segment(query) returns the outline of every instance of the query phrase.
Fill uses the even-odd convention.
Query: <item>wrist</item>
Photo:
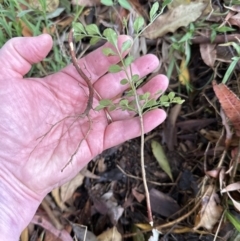
[[[21,183],[7,170],[3,166],[0,169],[0,240],[16,241],[19,240],[19,237],[24,228],[29,224],[37,209],[42,199],[38,197],[35,193],[31,191],[25,186]]]

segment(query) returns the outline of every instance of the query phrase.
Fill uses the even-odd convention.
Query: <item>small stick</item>
[[[94,95],[94,89],[90,79],[89,78],[82,70],[79,65],[76,57],[74,51],[73,39],[73,35],[74,29],[71,29],[69,33],[68,40],[70,51],[71,57],[73,64],[76,69],[78,73],[83,79],[86,83],[88,87],[89,91],[89,95],[86,108],[85,109],[81,115],[82,116],[88,116],[90,111],[92,108],[93,101]]]

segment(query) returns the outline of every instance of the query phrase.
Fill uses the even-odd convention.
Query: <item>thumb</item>
[[[21,77],[27,73],[30,69],[32,64],[39,62],[44,59],[52,47],[52,39],[50,35],[46,34],[41,35],[36,37],[20,37],[14,38],[8,41],[0,50],[0,61],[1,65],[0,68],[1,78],[9,76],[14,77]]]

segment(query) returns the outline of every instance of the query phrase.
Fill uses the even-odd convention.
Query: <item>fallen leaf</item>
[[[190,76],[188,68],[186,64],[186,62],[185,58],[183,58],[180,65],[180,72],[179,77],[178,77],[181,84],[184,85],[188,85],[190,81]]]
[[[196,230],[201,227],[202,227],[210,231],[212,230],[214,226],[219,220],[222,214],[223,210],[223,208],[220,204],[220,200],[218,194],[217,194],[214,186],[213,185],[209,185],[206,189],[206,191],[202,198],[202,200],[201,205],[202,203],[201,209],[196,218],[194,230]]]
[[[67,201],[67,200],[71,198],[74,192],[77,188],[78,187],[82,184],[84,177],[85,176],[80,173],[71,180],[60,187],[60,191],[61,199],[63,203]]]
[[[133,195],[140,204],[145,198],[145,195],[138,192],[137,189],[138,188],[132,188],[132,193]]]
[[[116,227],[114,226],[113,228],[109,229],[98,236],[97,237],[98,241],[122,241],[122,237],[120,233],[118,231]]]
[[[170,167],[169,162],[167,158],[161,145],[157,142],[153,140],[151,143],[152,151],[160,166],[166,173],[170,178],[173,182],[173,179]]]
[[[236,12],[240,12],[240,5],[233,5],[231,6],[223,6],[226,8],[232,11]]]
[[[85,226],[77,224],[71,223],[71,225],[73,229],[75,235],[77,239],[77,240],[82,241],[98,241],[97,238],[91,231],[87,230],[87,226]]]
[[[227,186],[222,190],[221,189],[221,193],[223,193],[231,191],[239,190],[240,188],[240,182],[236,182],[231,184],[230,184]]]
[[[185,27],[189,25],[190,23],[195,21],[200,17],[207,5],[206,3],[200,2],[191,2],[190,4],[177,6],[176,8],[170,10],[166,13],[161,15],[145,30],[143,34],[146,38],[153,39],[163,36],[167,33],[170,32],[174,32],[180,27],[185,26]]]
[[[222,188],[221,193],[223,193],[227,192],[227,193],[229,197],[232,201],[235,208],[239,211],[240,211],[240,203],[233,198],[232,197],[229,192],[231,191],[235,191],[240,189],[240,182],[238,182],[230,184],[223,189]]]
[[[29,239],[29,234],[28,227],[26,227],[22,232],[20,238],[21,241],[28,241]]]
[[[214,65],[217,55],[216,44],[200,44],[200,50],[201,56],[205,64],[212,68],[214,67]]]
[[[118,221],[121,216],[122,216],[124,209],[121,205],[118,205],[118,203],[114,197],[113,195],[113,191],[111,190],[109,190],[109,191],[100,197],[101,198],[93,196],[95,195],[90,195],[95,208],[100,214],[105,215],[107,214],[109,217],[113,225],[115,225]]]
[[[147,223],[139,223],[135,224],[135,226],[143,230],[149,230],[151,227],[151,225]]]
[[[213,80],[213,88],[216,95],[220,103],[222,108],[229,119],[230,121],[233,125],[236,131],[236,135],[239,136],[240,136],[240,102],[238,97],[225,85],[221,83],[222,84],[217,85],[215,80],[214,82]]]
[[[63,211],[67,209],[67,207],[61,199],[60,194],[60,188],[58,188],[60,187],[56,188],[53,190],[52,190],[51,194],[55,201],[58,207]]]
[[[239,27],[240,27],[240,13],[237,14],[232,16],[228,21],[231,25],[235,25]]]
[[[152,210],[153,211],[165,217],[168,217],[174,214],[178,211],[180,210],[180,208],[176,201],[168,195],[164,193],[153,188],[152,188],[149,193],[150,197],[150,201]]]
[[[22,29],[22,35],[25,37],[32,37],[33,36],[33,32],[25,23],[25,22],[20,19],[17,21],[19,21]]]

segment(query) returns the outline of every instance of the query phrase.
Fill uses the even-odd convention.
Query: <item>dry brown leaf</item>
[[[159,16],[156,21],[152,23],[150,27],[145,30],[143,34],[146,38],[153,39],[160,37],[164,35],[169,32],[175,32],[178,28],[183,26],[187,26],[192,22],[193,22],[199,18],[208,4],[201,2],[192,2],[186,5],[180,5],[164,14]]]
[[[69,25],[71,25],[72,22],[74,18],[71,16],[67,16],[67,17],[57,22],[56,21],[56,25],[60,26],[64,28]]]
[[[77,187],[78,187],[82,184],[84,177],[80,172],[77,176],[76,176],[71,180],[60,187],[60,193],[61,199],[63,203],[65,202],[72,197],[73,194]]]
[[[137,189],[138,188],[132,188],[132,193],[133,195],[140,204],[144,199],[145,197],[145,195],[138,192]]]
[[[145,18],[148,18],[149,17],[145,7],[141,4],[139,0],[128,0],[128,1],[132,7],[134,11],[135,11],[141,16]]]
[[[168,195],[153,188],[152,188],[149,193],[150,195],[150,200],[152,211],[153,211],[165,217],[168,217],[176,213],[180,208],[176,201]]]
[[[212,230],[214,226],[219,220],[222,214],[223,210],[222,206],[220,204],[220,200],[218,194],[217,194],[214,186],[210,184],[207,188],[205,193],[202,198],[202,206],[200,211],[198,214],[195,224],[194,230],[198,229],[198,228],[202,227],[210,231]]]
[[[54,188],[56,189],[52,190],[51,194],[55,201],[58,206],[62,211],[67,209],[67,207],[61,199],[60,194],[60,188]]]
[[[232,191],[239,190],[240,188],[240,182],[237,182],[230,184],[227,186],[222,190],[220,191],[223,193]]]
[[[201,56],[205,64],[212,68],[214,67],[215,59],[216,61],[217,52],[215,46],[216,48],[216,44],[200,44],[200,50]]]
[[[21,241],[28,241],[29,239],[29,234],[28,227],[26,227],[22,232],[20,238]]]
[[[237,14],[231,17],[228,21],[231,25],[235,25],[239,27],[240,27],[240,13]]]
[[[33,35],[33,33],[31,29],[29,29],[29,28],[25,23],[25,22],[20,19],[17,21],[19,21],[22,29],[22,35],[25,37],[32,37]]]
[[[186,60],[184,56],[181,61],[180,68],[180,73],[178,77],[179,80],[182,85],[189,85],[190,83],[190,75],[188,67],[186,63]]]
[[[223,6],[226,8],[230,10],[235,12],[239,12],[240,14],[240,5],[234,5],[230,6],[229,7],[227,6]]]
[[[109,229],[98,236],[97,237],[98,241],[122,241],[122,237],[120,233],[118,231],[116,227],[114,226],[113,228]]]
[[[222,84],[217,85],[215,80],[214,82],[213,80],[213,88],[216,95],[220,103],[222,108],[229,119],[230,121],[233,125],[236,131],[237,136],[240,136],[240,102],[238,97],[225,85],[221,83]]]

